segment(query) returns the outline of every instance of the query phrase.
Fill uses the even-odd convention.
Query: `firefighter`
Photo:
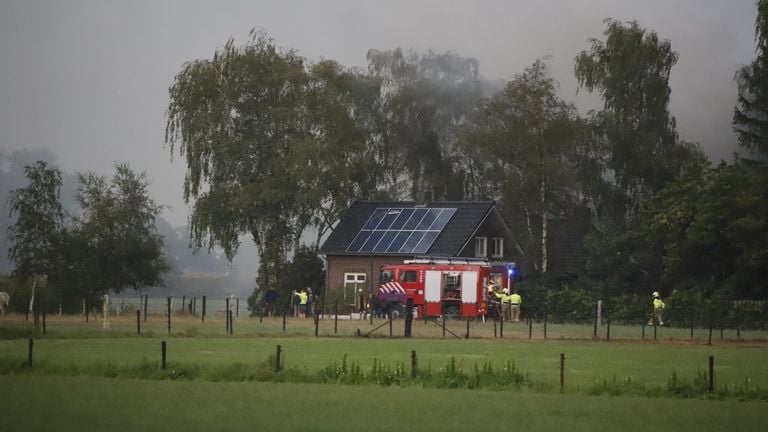
[[[501,293],[496,292],[495,295],[501,303],[502,307],[502,311],[504,319],[508,321],[510,320],[511,310],[511,302],[509,294],[509,288],[504,288]]]
[[[306,314],[306,308],[308,299],[308,295],[306,291],[306,290],[303,289],[298,292],[299,302],[299,317],[301,318],[305,318]]]
[[[515,291],[509,296],[511,315],[512,321],[519,322],[520,320],[520,310],[522,299],[520,295]]]
[[[358,290],[356,302],[356,308],[359,314],[359,319],[361,320],[365,319],[366,305],[367,300],[362,288]]]
[[[492,282],[488,282],[488,297],[492,300],[493,304],[494,317],[501,318],[501,307],[499,307],[500,304],[503,305],[503,301],[507,295],[503,293],[496,291],[496,285]]]
[[[652,309],[653,311],[650,319],[648,325],[655,325],[657,322],[659,326],[664,326],[663,317],[663,310],[665,307],[665,303],[661,300],[660,295],[658,291],[654,291],[652,294]]]

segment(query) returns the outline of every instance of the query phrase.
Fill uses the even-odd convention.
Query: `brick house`
[[[424,204],[412,202],[357,202],[351,206],[319,250],[326,258],[326,286],[330,290],[344,289],[344,297],[353,296],[357,289],[373,290],[379,269],[382,265],[401,263],[405,260],[423,256],[471,258],[483,258],[492,261],[512,261],[519,262],[520,256],[516,251],[510,229],[499,212],[494,201],[476,202],[432,202]]]

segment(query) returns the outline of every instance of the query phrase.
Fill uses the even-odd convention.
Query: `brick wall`
[[[414,257],[408,256],[388,256],[384,257],[378,256],[327,256],[327,278],[326,285],[329,290],[335,290],[344,286],[344,273],[365,273],[368,282],[372,282],[375,288],[378,281],[379,270],[381,266],[389,264],[402,264],[405,259],[411,259]]]

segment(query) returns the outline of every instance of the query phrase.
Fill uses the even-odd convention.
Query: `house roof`
[[[435,240],[425,255],[444,256],[456,256],[468,242],[475,231],[495,207],[495,201],[473,202],[435,202],[424,204],[413,202],[371,202],[355,201],[343,217],[320,249],[321,253],[328,255],[393,255],[364,252],[347,252],[347,249],[376,208],[455,208],[456,212]]]

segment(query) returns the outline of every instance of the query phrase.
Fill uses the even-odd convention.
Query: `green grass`
[[[170,335],[161,316],[142,324],[142,336],[135,335],[135,315],[115,318],[109,330],[102,329],[99,321],[86,323],[79,317],[50,317],[45,337],[21,316],[0,317],[0,382],[1,430],[221,430],[391,430],[400,428],[449,431],[482,428],[585,431],[648,430],[704,431],[713,430],[763,430],[768,416],[765,403],[768,386],[768,348],[763,333],[755,333],[749,341],[715,337],[710,347],[703,339],[688,341],[687,329],[660,329],[657,342],[630,336],[639,328],[612,329],[612,335],[631,335],[611,342],[591,340],[590,326],[551,326],[549,341],[534,333],[531,341],[524,325],[506,326],[504,339],[493,337],[493,323],[471,323],[471,339],[442,338],[442,330],[432,323],[415,322],[413,339],[388,338],[388,325],[368,337],[355,337],[359,328],[364,335],[383,321],[339,321],[338,333],[333,332],[333,321],[321,322],[320,337],[316,338],[311,320],[290,320],[284,333],[281,319],[237,318],[234,336],[225,336],[223,320],[213,317],[204,324],[192,317],[175,317]],[[710,396],[705,392],[707,359],[714,355],[716,392]],[[270,367],[278,344],[282,347],[284,372],[276,375]],[[566,353],[564,394],[559,393],[559,353]],[[411,350],[417,353],[419,378],[410,380]],[[168,368],[160,369],[160,344],[167,340]],[[26,367],[28,338],[34,336],[33,367]],[[463,336],[467,324],[450,321],[450,329]],[[394,335],[402,334],[402,322],[397,322]]]
[[[306,384],[184,382],[71,377],[0,376],[0,401],[3,431],[94,431],[147,430],[180,431],[241,430],[293,431],[298,430],[327,431],[390,431],[399,429],[426,431],[509,430],[545,431],[566,430],[570,432],[621,431],[762,431],[768,419],[765,403],[570,395],[387,387]]]
[[[282,345],[284,367],[315,372],[346,356],[350,362],[357,362],[363,370],[370,370],[375,360],[391,367],[404,362],[409,369],[411,351],[416,350],[419,368],[443,369],[452,357],[463,371],[470,371],[474,366],[489,362],[497,369],[510,360],[534,382],[550,388],[559,387],[559,354],[566,353],[566,387],[575,390],[607,381],[629,381],[648,387],[665,387],[674,372],[682,379],[691,380],[707,369],[708,355],[715,356],[716,387],[743,387],[768,389],[768,351],[765,347],[664,344],[619,342],[615,343],[571,341],[390,339],[351,338],[273,337],[167,338],[167,362],[180,368],[189,367],[220,369],[235,364],[255,365],[264,363],[275,354],[277,345]],[[30,373],[71,374],[73,370],[87,374],[89,370],[126,369],[144,363],[160,365],[160,338],[117,337],[89,339],[37,339],[34,344],[33,369]],[[16,366],[27,362],[27,339],[0,340],[0,357],[5,365]]]

